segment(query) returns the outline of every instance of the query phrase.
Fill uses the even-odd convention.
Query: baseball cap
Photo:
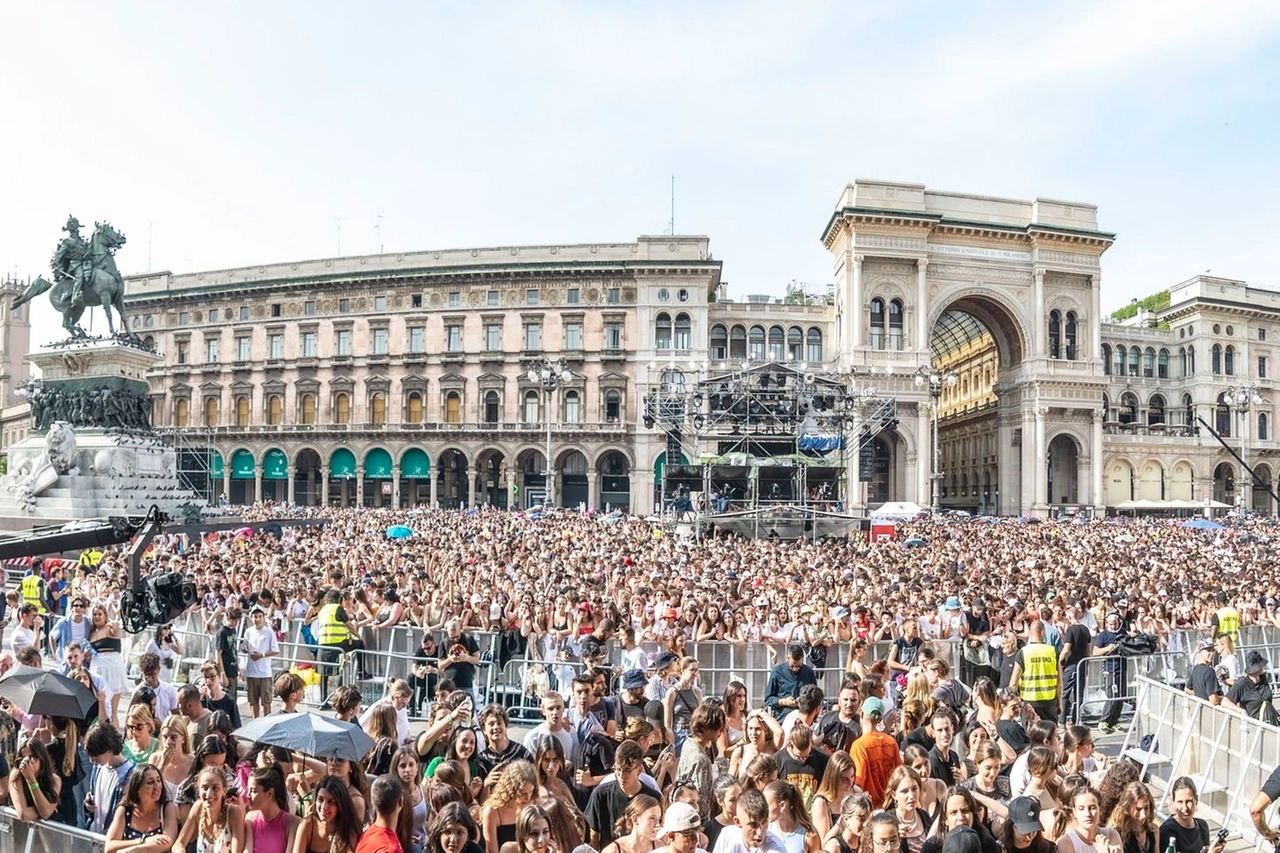
[[[681,802],[676,802],[668,806],[663,822],[661,833],[664,835],[699,830],[702,824],[698,813],[691,805]]]
[[[983,848],[980,838],[974,829],[968,826],[959,826],[947,832],[943,839],[941,847],[942,853],[982,853]]]
[[[1201,638],[1197,644],[1197,651],[1214,650],[1215,644],[1213,640],[1209,638]]]
[[[883,717],[885,713],[885,707],[883,702],[877,697],[872,696],[867,698],[863,703],[861,707],[861,713],[868,716],[875,717]]]
[[[1246,658],[1246,674],[1251,675],[1255,675],[1263,672],[1267,667],[1267,661],[1261,654],[1255,651],[1250,651]]]
[[[637,669],[628,670],[623,674],[621,684],[623,689],[633,689],[645,687],[647,683],[644,671]]]
[[[1040,821],[1040,804],[1037,799],[1029,797],[1019,797],[1012,800],[1008,806],[1008,818],[1016,831],[1025,834],[1031,834],[1043,830]]]

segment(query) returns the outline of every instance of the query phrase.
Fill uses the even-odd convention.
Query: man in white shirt
[[[576,765],[578,745],[573,726],[565,713],[566,707],[563,697],[558,692],[550,691],[542,697],[541,710],[544,716],[544,722],[531,729],[523,740],[523,746],[532,754],[536,754],[538,745],[543,739],[554,738],[562,744],[566,765]]]
[[[244,632],[243,643],[248,661],[245,671],[249,706],[253,717],[265,716],[271,713],[273,683],[270,657],[279,655],[279,644],[275,633],[266,623],[266,612],[259,606],[255,606],[251,613],[251,624]]]
[[[160,679],[160,661],[158,655],[147,651],[139,657],[139,670],[142,677],[142,683],[151,688],[156,696],[156,721],[162,723],[171,714],[177,710],[177,690],[175,686]]]
[[[19,608],[19,622],[11,637],[11,648],[15,654],[28,647],[39,647],[39,642],[43,627],[43,619],[39,616],[38,609],[35,604],[28,603]]]
[[[769,821],[769,807],[762,792],[753,789],[743,791],[739,798],[735,813],[734,825],[725,827],[719,834],[713,853],[785,853],[786,849],[782,840],[768,829]]]

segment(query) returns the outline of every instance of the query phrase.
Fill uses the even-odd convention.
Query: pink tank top
[[[260,811],[253,811],[248,817],[247,821],[252,828],[255,853],[285,853],[287,821],[288,817],[287,813],[282,811],[273,821],[266,820]]]

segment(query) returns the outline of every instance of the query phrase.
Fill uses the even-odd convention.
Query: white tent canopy
[[[887,502],[869,513],[871,518],[894,519],[909,519],[927,511],[915,502]]]
[[[1160,500],[1141,499],[1125,501],[1116,504],[1113,508],[1119,511],[1149,510],[1156,511],[1201,510],[1207,507],[1211,509],[1228,509],[1231,505],[1216,501]]]

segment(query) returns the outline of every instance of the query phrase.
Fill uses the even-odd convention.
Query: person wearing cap
[[[862,734],[859,716],[859,700],[858,679],[846,675],[842,681],[836,699],[836,707],[819,717],[815,731],[819,738],[817,745],[829,754],[836,752],[848,752],[850,746]]]
[[[622,715],[622,723],[634,718],[644,719],[647,701],[645,691],[649,681],[644,671],[638,668],[625,670],[620,679],[620,692],[615,702]]]
[[[792,644],[788,647],[786,660],[772,668],[766,686],[765,706],[778,716],[781,708],[788,710],[796,708],[801,687],[817,684],[814,670],[804,662],[804,648],[798,644]]]
[[[1245,677],[1236,679],[1221,704],[1227,708],[1273,725],[1280,724],[1280,719],[1273,705],[1274,692],[1267,669],[1269,664],[1264,657],[1256,651],[1249,651],[1245,658]]]
[[[1040,718],[1056,722],[1062,710],[1062,680],[1056,650],[1045,641],[1044,622],[1038,619],[1028,623],[1028,643],[1015,656],[1010,684],[1010,688],[1018,690],[1023,700],[1034,709]]]
[[[1208,638],[1201,638],[1197,644],[1195,663],[1189,677],[1186,692],[1215,705],[1221,704],[1223,697],[1221,685],[1213,665],[1214,649],[1214,641]]]
[[[862,734],[848,749],[856,768],[856,784],[871,797],[873,803],[883,802],[888,781],[894,770],[902,764],[901,753],[897,741],[891,736],[878,730],[885,715],[885,705],[879,698],[872,696],[862,702],[860,720]]]
[[[1041,817],[1041,808],[1038,800],[1030,797],[1017,797],[1008,803],[1008,819],[1004,822],[1001,840],[1004,853],[1056,853],[1056,845],[1043,836],[1045,829]]]
[[[669,651],[664,651],[659,655],[654,664],[652,676],[649,681],[645,691],[645,697],[649,700],[663,702],[673,683],[673,669],[678,659],[676,655]]]
[[[666,841],[664,846],[655,848],[654,853],[708,853],[697,846],[702,822],[697,811],[687,803],[674,802],[668,806],[659,835]]]

